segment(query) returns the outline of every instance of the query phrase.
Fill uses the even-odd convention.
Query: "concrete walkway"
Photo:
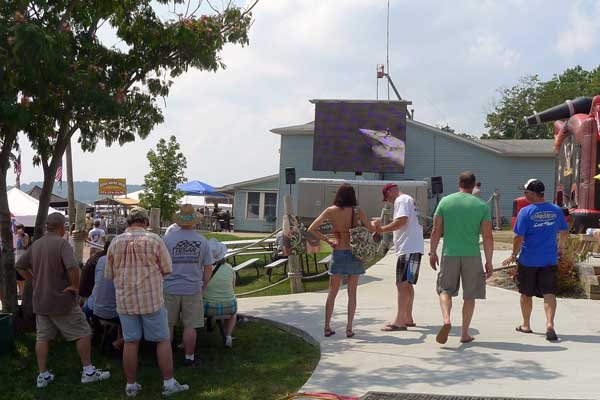
[[[472,344],[459,344],[462,299],[457,297],[452,317],[453,329],[446,345],[436,344],[435,337],[441,323],[441,315],[435,288],[436,273],[428,266],[428,259],[424,256],[415,301],[415,320],[417,327],[404,332],[381,332],[380,328],[394,316],[396,299],[395,280],[395,255],[389,254],[363,275],[358,291],[358,304],[354,327],[356,336],[350,340],[345,337],[346,290],[340,290],[331,326],[338,332],[330,338],[323,337],[325,292],[294,295],[240,299],[240,309],[242,313],[275,321],[302,330],[321,345],[321,359],[317,368],[301,390],[332,392],[344,395],[363,395],[369,391],[560,399],[600,399],[600,301],[560,299],[555,326],[561,341],[554,343],[545,341],[545,321],[541,299],[535,299],[532,323],[534,334],[517,333],[514,328],[520,323],[519,295],[511,291],[488,286],[487,300],[478,301],[470,332],[477,338]],[[508,252],[498,252],[493,265],[497,268]]]

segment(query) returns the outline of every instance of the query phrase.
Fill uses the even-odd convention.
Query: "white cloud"
[[[147,170],[146,152],[161,138],[175,133],[188,160],[187,177],[219,185],[276,173],[279,163],[279,136],[269,132],[271,128],[306,123],[314,118],[314,107],[307,100],[317,98],[376,98],[375,64],[385,62],[386,0],[263,0],[256,6],[249,47],[226,46],[221,55],[228,68],[212,73],[192,70],[176,80],[164,110],[165,120],[147,140],[107,149],[100,145],[94,154],[83,153],[74,145],[75,179],[95,180],[99,177],[126,177],[130,183],[141,183]],[[413,101],[416,119],[425,123],[448,123],[455,131],[478,134],[484,131],[485,109],[498,87],[514,84],[522,75],[533,73],[548,77],[569,67],[548,44],[564,33],[558,21],[571,20],[566,32],[579,29],[584,37],[589,28],[576,28],[577,14],[566,14],[563,0],[458,1],[426,0],[418,1],[390,0],[390,73],[403,97]],[[598,47],[590,33],[586,47],[579,49],[573,62],[588,68],[596,67]],[[42,179],[41,169],[29,165],[33,152],[23,139],[23,182]],[[576,4],[578,12],[588,21],[600,21],[600,12],[585,14],[585,10],[594,8],[590,0]],[[385,83],[380,81],[380,97],[386,94]],[[8,182],[15,181],[11,171]]]
[[[513,66],[518,62],[520,55],[517,50],[506,46],[498,36],[491,34],[484,34],[475,38],[475,42],[470,45],[467,50],[468,57],[471,62],[485,64],[499,64],[506,68]]]
[[[598,43],[598,36],[600,33],[600,3],[596,2],[595,7],[591,7],[589,2],[578,1],[573,3],[569,15],[567,28],[558,34],[558,40],[556,46],[558,52],[564,56],[570,56],[593,49]]]

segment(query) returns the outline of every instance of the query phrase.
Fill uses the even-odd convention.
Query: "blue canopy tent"
[[[214,190],[216,189],[212,186],[200,181],[195,180],[190,182],[181,183],[177,185],[177,189],[183,192],[187,195],[219,197],[225,197],[227,196]]]

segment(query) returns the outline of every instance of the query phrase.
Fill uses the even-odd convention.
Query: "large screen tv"
[[[327,100],[314,100],[315,106],[315,121],[313,155],[313,170],[320,171],[379,172],[393,172],[404,173],[406,145],[406,112],[409,102],[393,101]]]

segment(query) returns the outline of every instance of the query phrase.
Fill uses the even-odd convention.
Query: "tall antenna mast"
[[[386,70],[388,74],[390,72],[389,59],[389,30],[390,8],[390,4],[389,0],[387,0],[387,15],[386,42]],[[387,95],[389,101],[390,99],[390,84],[388,79],[387,91]]]

